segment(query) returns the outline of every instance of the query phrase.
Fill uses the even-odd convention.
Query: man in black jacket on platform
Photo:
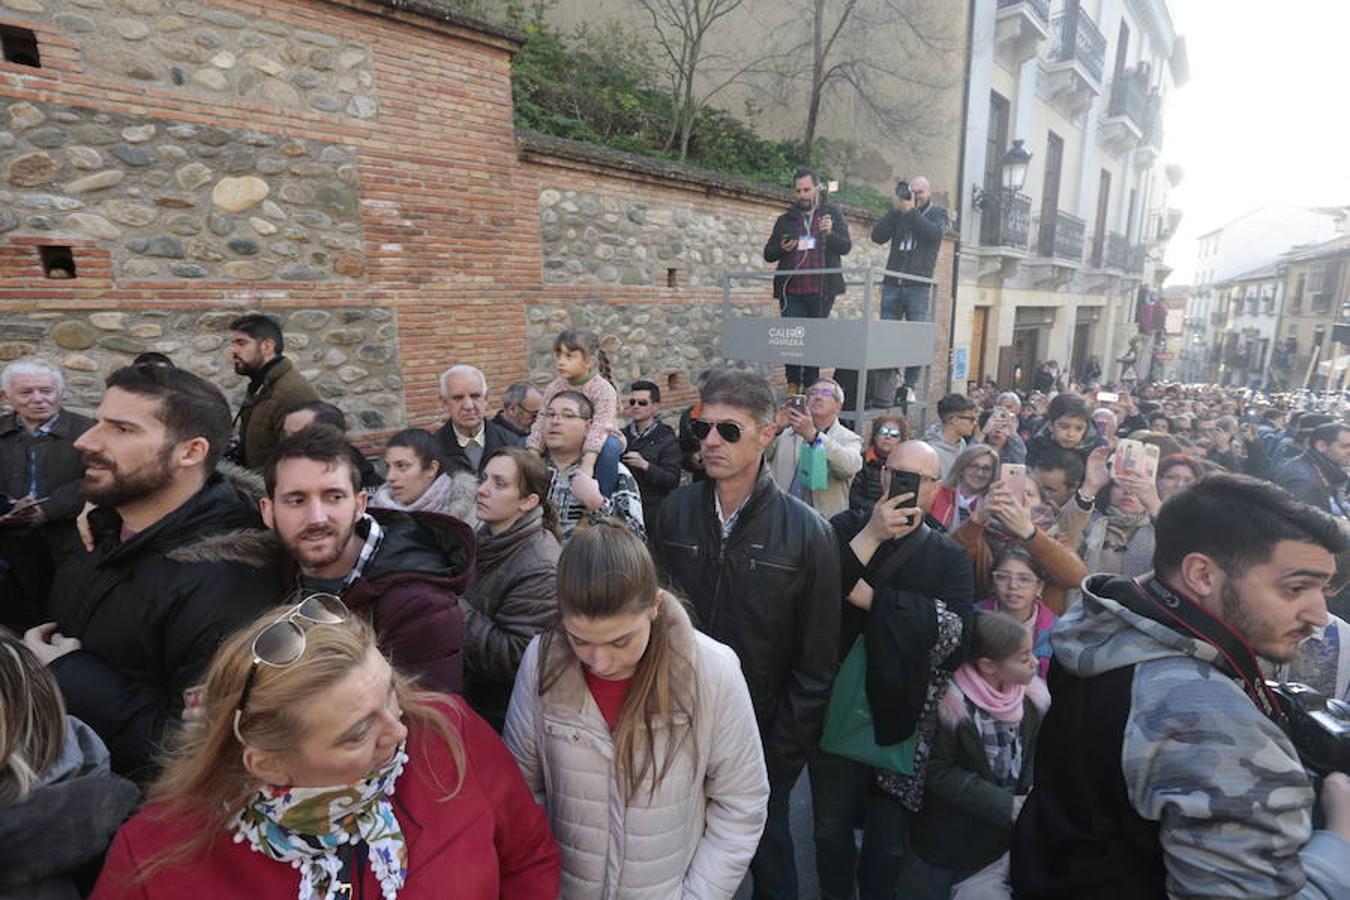
[[[267,565],[266,538],[253,498],[246,498],[215,469],[232,431],[229,407],[221,391],[184,369],[133,365],[113,372],[96,413],[96,424],[75,442],[85,461],[83,496],[97,505],[89,517],[95,543],[92,553],[85,550],[71,527],[70,545],[56,572],[47,605],[48,622],[24,633],[25,644],[52,670],[71,713],[89,724],[110,748],[114,771],[142,781],[154,776],[152,759],[166,727],[182,714],[185,689],[194,686],[221,640],[265,609],[279,602],[283,592],[276,571]]]
[[[974,582],[971,559],[962,546],[923,522],[940,482],[938,454],[925,442],[914,440],[897,445],[882,469],[883,495],[872,507],[841,512],[830,520],[840,549],[843,607],[838,659],[842,662],[860,636],[867,652],[867,689],[878,745],[898,744],[918,730],[924,743],[931,740],[936,705],[952,672],[963,660],[973,614]],[[810,764],[819,894],[826,900],[856,896],[865,898],[894,896],[904,860],[908,824],[922,797],[925,761],[916,760],[913,777],[887,774],[884,791],[876,786],[877,769],[822,750]],[[918,478],[918,493],[889,497],[890,482],[901,472]],[[861,804],[866,811],[861,854],[854,839],[856,812]],[[931,663],[933,654],[943,657],[938,665]]]
[[[930,184],[924,176],[916,176],[905,187],[898,186],[892,209],[875,223],[871,233],[872,242],[879,244],[890,243],[886,269],[893,272],[900,272],[928,279],[933,276],[943,237],[949,226],[949,215],[946,209],[932,202]],[[884,319],[927,321],[931,319],[930,300],[933,290],[928,284],[886,275],[883,279],[880,316]],[[905,388],[914,388],[920,373],[920,367],[907,367],[905,371]],[[872,393],[886,394],[888,388],[872,385]],[[878,396],[877,399],[890,403],[893,396]]]
[[[836,205],[821,202],[821,186],[814,172],[802,168],[794,177],[795,202],[776,220],[763,252],[764,261],[776,264],[780,275],[774,278],[773,294],[784,317],[828,318],[836,297],[846,292],[842,273],[820,274],[798,274],[795,270],[838,268],[852,246],[847,224],[842,212]],[[819,367],[787,365],[785,371],[789,385],[805,389],[819,378]]]
[[[640,380],[631,384],[628,402],[631,421],[623,430],[628,446],[621,460],[630,470],[640,489],[645,523],[654,522],[661,503],[671,491],[679,487],[682,463],[682,454],[677,436],[672,428],[659,420],[661,397],[659,386],[650,381]]]
[[[766,828],[751,866],[755,898],[796,898],[797,882],[788,814],[790,791],[817,746],[835,670],[839,622],[839,554],[828,524],[809,506],[777,489],[763,463],[763,451],[775,437],[775,396],[766,379],[745,373],[719,372],[702,389],[700,415],[690,425],[700,440],[707,480],[678,489],[667,497],[651,527],[651,543],[658,563],[674,589],[693,602],[697,627],[737,651],[747,681],[762,738],[771,789]]]

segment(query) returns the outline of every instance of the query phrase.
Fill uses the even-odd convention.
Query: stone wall
[[[247,380],[235,374],[228,358],[228,322],[245,311],[226,310],[197,311],[152,309],[132,311],[66,312],[34,312],[20,322],[0,323],[0,366],[16,358],[40,358],[59,365],[66,380],[70,407],[83,411],[92,410],[101,395],[104,378],[115,369],[130,363],[135,354],[151,350],[165,353],[179,365],[221,386],[235,407],[241,401]],[[366,307],[326,309],[267,309],[267,313],[281,320],[288,355],[323,398],[343,409],[354,430],[389,430],[405,424],[400,396],[403,384],[397,363],[398,334],[392,310]]]
[[[137,279],[205,279],[308,281],[358,277],[365,271],[354,152],[351,147],[226,127],[206,126],[54,104],[0,101],[0,169],[0,233],[19,229],[48,236],[58,244],[63,236],[93,240],[111,250],[114,274]]]
[[[368,44],[339,35],[297,26],[281,18],[238,11],[192,0],[0,0],[0,8],[21,14],[29,25],[41,23],[78,42],[76,57],[86,72],[139,85],[178,88],[208,101],[233,97],[258,98],[285,109],[308,110],[360,119],[374,119],[378,111]]]

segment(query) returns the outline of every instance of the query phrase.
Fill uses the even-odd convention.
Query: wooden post
[[[1320,344],[1313,348],[1313,352],[1304,378],[1302,384],[1304,390],[1308,389],[1310,382],[1319,360],[1321,347]]]

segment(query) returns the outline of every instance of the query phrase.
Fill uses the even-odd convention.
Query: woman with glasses
[[[994,559],[992,571],[993,596],[978,604],[978,609],[1003,611],[1025,625],[1033,634],[1033,654],[1037,657],[1039,676],[1046,678],[1052,653],[1050,634],[1057,620],[1055,613],[1043,602],[1046,580],[1041,570],[1025,547],[1011,543],[1005,546]]]
[[[580,900],[623,897],[729,899],[736,893],[758,845],[767,815],[769,788],[754,711],[738,659],[730,649],[694,629],[680,601],[658,587],[656,568],[643,541],[619,523],[604,523],[578,535],[565,547],[558,567],[559,624],[530,644],[516,680],[504,735],[531,789],[546,806],[563,856],[562,897]]]
[[[855,477],[850,487],[849,506],[851,510],[869,509],[882,496],[881,473],[887,459],[894,448],[909,438],[909,428],[906,419],[900,415],[883,415],[874,420],[871,438],[863,457],[863,467]]]
[[[222,644],[207,672],[201,725],[178,732],[145,808],[119,831],[93,896],[102,900],[200,897],[297,898],[435,898],[556,897],[560,859],[544,819],[495,733],[457,699],[415,691],[377,651],[374,632],[361,616],[352,616],[335,596],[319,594],[261,617]]]
[[[477,496],[478,542],[474,582],[463,594],[460,605],[464,616],[464,646],[466,694],[475,709],[497,729],[501,728],[520,661],[531,639],[557,619],[556,570],[560,549],[556,514],[548,500],[550,472],[539,456],[521,447],[501,448],[488,455]]]
[[[948,530],[958,527],[969,519],[976,506],[981,502],[998,473],[1000,461],[997,453],[987,445],[979,444],[965,449],[959,454],[935,496],[930,514],[938,522]]]

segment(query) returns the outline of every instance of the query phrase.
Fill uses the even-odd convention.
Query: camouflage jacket
[[[1096,574],[1084,581],[1082,602],[1065,614],[1052,636],[1055,658],[1066,671],[1083,678],[1134,665],[1130,706],[1120,758],[1130,805],[1142,818],[1156,822],[1166,868],[1166,888],[1170,897],[1287,897],[1326,898],[1350,896],[1350,845],[1331,832],[1312,832],[1313,788],[1288,737],[1218,665],[1214,647],[1128,610],[1109,596],[1129,585],[1129,581]]]

